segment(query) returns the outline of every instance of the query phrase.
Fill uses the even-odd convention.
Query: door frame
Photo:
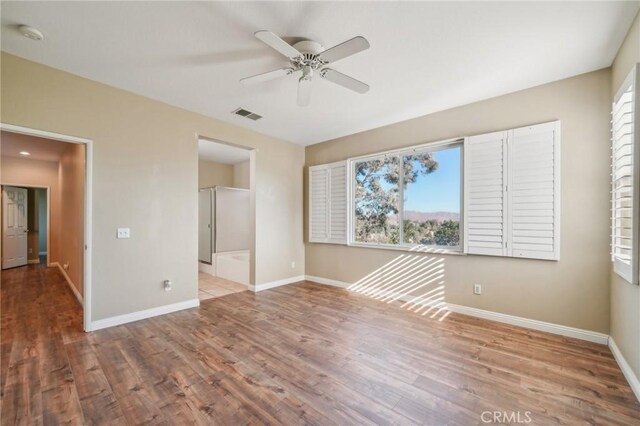
[[[47,229],[46,235],[47,239],[47,247],[46,245],[47,253],[47,267],[53,266],[50,260],[51,247],[50,246],[50,212],[51,194],[49,186],[16,183],[10,182],[3,182],[0,178],[0,187],[11,186],[16,187],[38,189],[43,189],[46,191],[47,205],[46,213]]]
[[[83,297],[83,330],[87,332],[91,331],[92,269],[92,192],[93,186],[92,182],[93,170],[93,141],[89,139],[68,135],[14,125],[5,123],[0,123],[0,130],[8,132],[38,137],[51,140],[85,145],[85,178],[84,223],[84,253],[83,264],[84,274]],[[50,264],[50,249],[49,245],[50,241],[48,237],[47,246],[48,254],[47,263]],[[50,196],[50,190],[46,191]],[[47,231],[50,232],[50,225]]]

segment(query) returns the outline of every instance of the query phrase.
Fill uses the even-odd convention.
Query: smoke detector
[[[19,25],[18,29],[22,35],[28,38],[36,41],[40,41],[44,39],[44,35],[42,32],[35,28],[25,25]]]

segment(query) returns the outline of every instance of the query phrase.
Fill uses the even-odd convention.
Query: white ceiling
[[[60,69],[299,144],[308,145],[572,76],[609,66],[639,8],[640,2],[276,2],[2,2],[2,50]],[[292,42],[309,37],[329,47],[358,35],[366,36],[372,48],[334,64],[334,68],[372,85],[365,96],[350,92],[327,81],[315,81],[311,107],[303,108],[296,106],[296,78],[291,76],[257,86],[244,87],[237,82],[240,78],[284,66],[287,60],[252,36],[255,30],[268,29]],[[19,23],[37,27],[47,36],[44,42],[33,42],[15,31]],[[256,122],[230,114],[239,106],[265,116]]]
[[[236,164],[250,160],[250,151],[246,149],[233,146],[204,139],[198,139],[198,145],[199,159],[209,161],[226,164]]]
[[[0,134],[0,154],[4,157],[12,157],[35,160],[58,162],[67,147],[68,143],[30,136],[2,131]],[[19,153],[22,151],[28,152],[32,155],[24,156]]]

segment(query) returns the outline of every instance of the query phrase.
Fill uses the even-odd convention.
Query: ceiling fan
[[[369,89],[368,85],[351,77],[325,66],[369,48],[369,43],[364,37],[358,36],[325,50],[318,42],[309,40],[301,41],[291,45],[270,31],[263,30],[254,32],[254,36],[289,59],[289,66],[241,79],[241,83],[246,85],[263,82],[301,72],[298,85],[297,102],[299,106],[309,106],[311,95],[311,81],[316,72],[324,79],[361,94],[366,93]]]

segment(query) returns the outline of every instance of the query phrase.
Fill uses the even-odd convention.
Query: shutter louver
[[[611,157],[612,165],[612,233],[611,252],[615,272],[631,283],[637,284],[638,280],[637,263],[637,242],[634,237],[637,232],[638,217],[637,202],[634,196],[637,190],[634,186],[636,179],[635,174],[637,170],[635,146],[636,135],[635,122],[637,114],[635,107],[635,93],[634,74],[632,73],[624,83],[612,106],[612,153]]]
[[[519,257],[551,260],[558,259],[559,251],[558,213],[559,203],[559,153],[557,149],[558,123],[553,122],[511,130],[508,145],[510,162],[508,172],[509,227],[508,232],[510,239],[508,254],[514,257]]]
[[[329,172],[327,168],[322,166],[309,168],[309,202],[310,206],[309,225],[309,242],[325,242],[328,236],[328,186]]]
[[[465,217],[464,223],[465,229],[465,252],[472,254],[494,255],[501,256],[506,254],[505,244],[506,240],[505,230],[506,208],[504,192],[505,179],[506,132],[497,132],[470,137],[465,140],[465,207],[464,211]]]

